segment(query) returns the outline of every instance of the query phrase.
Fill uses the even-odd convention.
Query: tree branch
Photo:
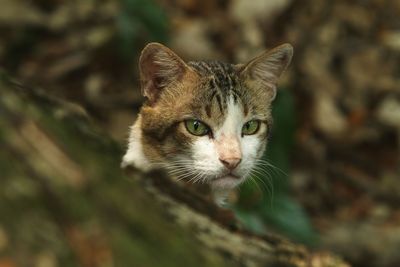
[[[1,75],[0,84],[0,166],[2,173],[0,196],[0,227],[9,241],[8,248],[4,249],[6,257],[16,262],[18,266],[29,266],[43,253],[55,261],[68,266],[294,266],[325,266],[340,267],[349,266],[337,257],[327,253],[311,252],[306,248],[273,235],[257,236],[242,229],[230,211],[220,209],[190,189],[171,181],[161,173],[156,172],[145,174],[135,171],[125,175],[119,168],[122,151],[120,147],[93,125],[83,111],[74,105],[47,96],[39,91],[26,88]]]

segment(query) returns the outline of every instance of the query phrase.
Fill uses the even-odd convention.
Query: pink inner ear
[[[157,98],[157,90],[153,89],[155,87],[153,82],[154,81],[150,80],[146,82],[147,83],[142,85],[143,89],[143,96],[147,97],[152,103],[152,100]]]
[[[154,57],[154,53],[146,54],[147,55],[142,54],[140,61],[140,66],[142,85],[142,94],[149,99],[150,102],[155,102],[159,94],[161,88],[159,86],[158,82],[159,78],[157,76],[159,71],[159,67],[156,63]]]
[[[185,63],[175,54],[168,48],[159,44],[152,43],[145,47],[140,58],[140,72],[142,84],[142,94],[147,97],[151,103],[155,103],[160,94],[161,91],[171,83],[180,80],[185,72],[187,67]]]

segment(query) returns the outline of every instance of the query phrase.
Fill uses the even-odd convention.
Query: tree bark
[[[303,246],[294,244],[278,236],[257,236],[242,229],[231,212],[220,209],[188,188],[171,181],[160,172],[144,174],[134,170],[128,174],[121,171],[119,164],[123,152],[120,146],[93,125],[89,118],[79,106],[49,97],[39,90],[25,88],[2,74],[0,81],[0,266],[45,266],[86,266],[325,266],[340,267],[349,266],[339,258],[326,252],[312,252]]]

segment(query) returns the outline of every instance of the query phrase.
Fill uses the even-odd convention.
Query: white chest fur
[[[136,121],[131,127],[127,151],[123,158],[121,165],[124,168],[128,166],[132,166],[137,168],[143,171],[148,171],[152,169],[151,164],[144,154],[143,151],[142,142],[141,144],[142,133],[140,125],[141,123],[141,118],[140,114]]]

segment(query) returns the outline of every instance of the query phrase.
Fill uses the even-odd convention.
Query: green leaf
[[[264,155],[264,159],[269,161],[272,165],[270,169],[273,176],[273,180],[275,191],[286,191],[288,188],[288,174],[290,170],[290,156],[293,148],[295,127],[294,104],[290,91],[286,90],[279,90],[277,97],[274,102],[272,113],[274,120],[274,125],[272,131],[272,137],[267,147],[266,154]]]
[[[273,206],[265,205],[261,212],[261,216],[266,223],[271,226],[278,231],[284,234],[290,238],[297,241],[309,245],[314,245],[317,239],[317,235],[312,227],[307,215],[302,207],[292,198],[286,195],[280,194],[275,197],[273,202]]]

